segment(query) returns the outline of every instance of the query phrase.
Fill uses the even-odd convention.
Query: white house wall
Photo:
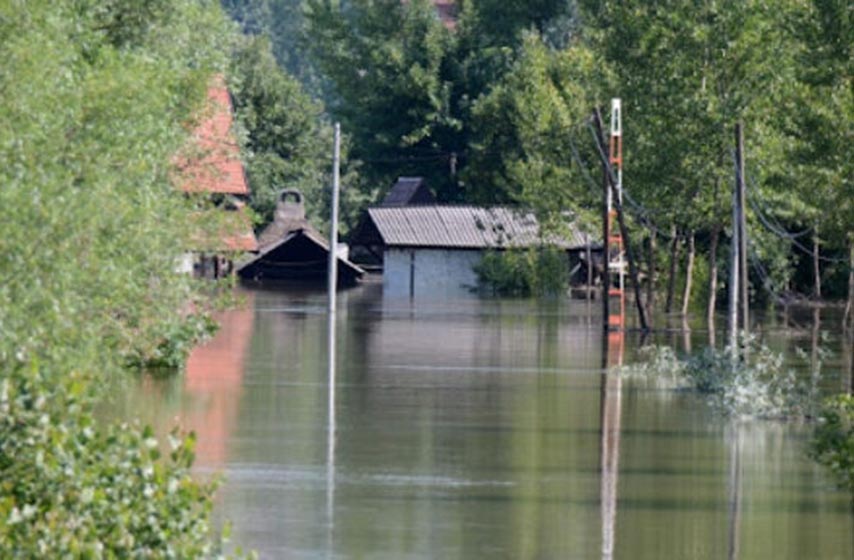
[[[413,291],[415,297],[453,297],[469,295],[478,282],[474,268],[482,259],[482,250],[414,249],[388,248],[385,252],[383,278],[384,294],[394,297],[409,297]],[[415,275],[410,278],[413,270]]]

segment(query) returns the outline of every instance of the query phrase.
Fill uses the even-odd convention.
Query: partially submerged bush
[[[489,252],[475,268],[479,283],[482,288],[498,295],[523,296],[538,295],[555,295],[564,292],[568,285],[568,262],[565,252],[555,246],[544,246],[525,250],[517,249]]]
[[[826,400],[819,414],[819,422],[814,434],[811,446],[811,455],[820,463],[829,468],[842,486],[850,491],[854,492],[854,397],[850,395],[839,395]]]
[[[28,558],[221,558],[222,541],[212,540],[209,519],[215,485],[195,482],[189,471],[193,458],[194,435],[180,437],[176,431],[171,435],[169,456],[161,458],[161,449],[151,429],[123,424],[100,429],[93,418],[89,379],[77,373],[59,380],[44,375],[37,365],[18,364],[0,383],[0,549],[5,557]]]
[[[166,325],[161,339],[155,346],[149,349],[137,348],[128,360],[130,366],[146,370],[159,369],[177,370],[183,367],[193,347],[210,338],[218,330],[218,325],[208,313],[194,313]]]
[[[734,360],[729,349],[722,350],[707,348],[699,354],[680,360],[670,347],[651,347],[643,353],[641,363],[622,369],[627,374],[662,381],[676,388],[691,388],[708,396],[710,403],[726,415],[766,418],[806,418],[816,415],[817,392],[814,377],[809,381],[800,379],[793,370],[784,367],[782,355],[774,352],[753,340],[745,342],[747,359]]]

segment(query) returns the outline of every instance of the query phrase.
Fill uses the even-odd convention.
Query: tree
[[[322,104],[311,99],[299,82],[280,68],[272,54],[268,40],[262,36],[247,36],[238,45],[233,59],[232,86],[236,115],[245,132],[244,153],[251,192],[251,206],[259,216],[261,224],[265,225],[272,220],[279,191],[285,188],[297,188],[305,197],[309,216],[319,223],[327,219],[327,213],[323,211],[323,190],[327,185],[332,140],[331,127],[326,123]]]
[[[488,93],[477,100],[472,108],[470,161],[464,175],[467,199],[490,204],[512,202],[535,209],[538,218],[547,231],[559,230],[566,209],[582,206],[596,207],[601,197],[600,192],[591,192],[582,175],[583,171],[573,159],[573,151],[578,149],[573,137],[581,132],[588,138],[584,124],[592,108],[600,102],[597,94],[607,84],[606,78],[593,54],[580,45],[557,51],[544,44],[539,35],[531,33],[526,36],[518,56],[511,69]]]
[[[786,85],[793,80],[793,53],[784,19],[794,5],[793,1],[770,5],[761,1],[691,2],[661,3],[582,1],[585,35],[597,51],[613,66],[625,108],[626,150],[629,189],[662,231],[672,225],[677,231],[695,231],[717,244],[718,224],[726,222],[726,196],[721,196],[731,183],[733,127],[740,118],[746,122],[749,153],[756,160],[760,160],[771,129],[767,126],[775,102],[787,95]]]
[[[324,93],[321,79],[313,65],[309,55],[307,45],[311,39],[306,36],[306,20],[304,16],[305,0],[222,0],[222,5],[232,18],[239,23],[244,33],[251,36],[265,36],[269,40],[272,53],[283,70],[288,74],[298,80],[312,97],[319,98]]]
[[[0,303],[0,552],[3,557],[94,557],[105,556],[196,557],[217,551],[209,541],[210,490],[186,476],[192,449],[177,446],[173,463],[158,460],[148,433],[139,427],[105,427],[94,421],[94,404],[109,375],[121,372],[128,358],[151,351],[184,319],[180,311],[202,300],[186,276],[176,273],[176,262],[190,245],[192,216],[199,208],[173,185],[175,156],[186,142],[212,74],[223,71],[233,30],[217,6],[198,0],[160,2],[35,0],[26,4],[0,3],[0,92]]]
[[[854,227],[852,198],[854,194],[854,167],[850,155],[850,139],[854,132],[854,22],[848,3],[835,0],[813,0],[799,13],[794,26],[802,48],[798,77],[801,87],[797,103],[790,107],[786,129],[789,134],[789,153],[815,224],[820,224],[821,234],[831,248],[848,250],[848,300],[845,319],[850,319],[854,298]]]
[[[307,5],[308,32],[312,38],[311,53],[316,64],[329,84],[329,111],[352,137],[351,157],[361,161],[366,182],[375,185],[390,185],[398,175],[419,175],[427,177],[441,199],[450,200],[458,197],[454,172],[454,153],[461,151],[461,120],[452,111],[452,93],[450,49],[453,38],[438,20],[431,3],[426,0],[349,0],[338,3],[327,0],[308,0]]]

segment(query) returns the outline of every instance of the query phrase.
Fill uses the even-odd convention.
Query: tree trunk
[[[679,238],[676,226],[672,226],[671,231],[672,240],[671,245],[668,284],[665,308],[665,312],[669,313],[672,311],[675,289],[677,267],[679,244]]]
[[[656,249],[657,235],[655,231],[652,231],[649,238],[648,243],[647,268],[648,268],[647,289],[646,301],[647,309],[647,317],[652,325],[654,312],[657,278],[656,261]]]
[[[709,265],[709,281],[708,288],[709,292],[707,310],[707,324],[710,331],[714,331],[715,325],[716,301],[718,278],[717,251],[721,227],[717,223],[712,229],[710,242]]]
[[[849,263],[848,286],[848,294],[843,321],[844,328],[850,328],[854,327],[854,231],[848,234]]]
[[[681,312],[683,316],[687,315],[690,302],[692,287],[692,280],[694,267],[695,253],[695,235],[693,231],[689,231],[687,240],[688,240],[686,272],[686,277],[682,301],[682,308]]]
[[[816,227],[816,231],[813,237],[813,257],[814,279],[814,297],[819,300],[823,297],[822,296],[820,266],[820,259],[819,244],[818,231]]]

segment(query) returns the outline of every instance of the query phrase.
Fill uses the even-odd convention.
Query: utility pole
[[[748,237],[746,223],[746,186],[744,152],[744,140],[743,125],[740,120],[736,126],[737,158],[738,165],[737,178],[737,184],[739,200],[739,231],[740,261],[739,270],[741,277],[740,284],[742,313],[741,320],[743,334],[747,335],[750,330],[749,315],[749,284],[748,277],[749,273],[748,260]]]
[[[611,207],[611,194],[609,172],[607,164],[603,160],[603,256],[601,296],[603,309],[603,324],[606,331],[609,329],[610,307],[610,299],[609,292],[611,284],[610,265],[611,260],[610,251],[608,240],[610,239],[611,231],[611,220],[610,215]],[[594,140],[601,146],[603,135],[601,120],[598,109],[594,113],[594,118],[597,128],[597,138]]]
[[[620,316],[615,316],[614,311],[605,307],[606,329],[608,324],[621,329],[625,327],[624,314],[624,277],[626,263],[632,281],[640,326],[643,331],[649,331],[649,326],[641,294],[637,271],[622,206],[622,141],[620,99],[614,99],[612,110],[612,133],[608,148],[611,156],[606,156],[604,149],[605,142],[601,114],[597,107],[594,112],[594,121],[596,128],[595,138],[605,174],[606,190],[605,226],[604,231],[605,266],[606,270],[610,267],[621,272],[618,285],[612,287],[611,282],[605,283],[603,300],[608,298],[609,294],[619,298],[620,308]],[[615,234],[615,220],[619,227],[619,232]],[[617,174],[612,173],[618,162]],[[613,118],[614,112],[617,117]]]
[[[328,385],[327,452],[326,510],[327,520],[327,549],[331,551],[334,541],[335,484],[336,472],[335,458],[336,454],[336,435],[337,431],[336,408],[336,313],[338,242],[338,213],[340,182],[340,123],[334,123],[333,171],[328,270],[328,311],[327,322],[328,344]]]
[[[741,181],[741,164],[739,151],[741,132],[740,123],[736,127],[736,137],[737,147],[735,157],[735,169],[736,179],[733,194],[732,206],[733,210],[732,219],[732,233],[730,263],[729,302],[728,314],[729,340],[730,350],[734,362],[738,357],[738,312],[740,269],[740,216],[739,207],[740,203],[739,188]]]
[[[340,124],[335,122],[334,129],[333,170],[333,179],[331,203],[331,216],[330,227],[328,271],[328,311],[333,314],[336,310],[337,268],[338,222],[338,215],[340,180]]]

